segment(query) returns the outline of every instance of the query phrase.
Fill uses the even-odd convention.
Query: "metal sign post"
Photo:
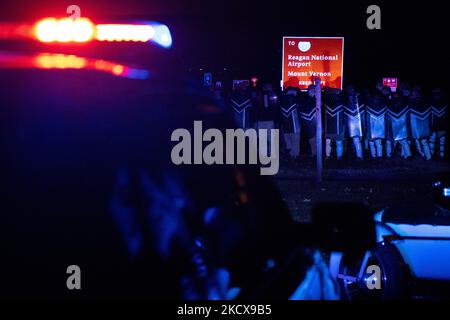
[[[321,98],[321,79],[316,77],[315,82],[315,88],[316,110],[316,157],[317,181],[318,183],[322,182],[323,163],[322,152],[322,121]]]

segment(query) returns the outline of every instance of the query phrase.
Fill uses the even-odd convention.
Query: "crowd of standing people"
[[[396,91],[379,81],[373,90],[358,91],[354,86],[350,85],[343,90],[326,87],[322,88],[321,102],[323,134],[326,159],[342,159],[345,154],[353,154],[359,161],[368,158],[379,159],[392,157],[398,153],[402,158],[407,159],[417,155],[427,160],[444,158],[446,133],[448,124],[447,109],[448,104],[440,87],[434,87],[428,92],[423,92],[419,85],[412,86],[406,82],[401,83]],[[217,96],[233,114],[237,127],[245,129],[280,129],[283,137],[281,142],[283,150],[293,161],[304,155],[316,156],[316,141],[316,94],[314,85],[309,86],[305,92],[291,86],[278,91],[268,82],[260,88],[251,88],[245,83],[240,83],[227,93],[220,89],[216,89]]]

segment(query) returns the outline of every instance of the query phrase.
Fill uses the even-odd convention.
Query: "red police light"
[[[36,38],[42,42],[59,42],[63,43],[70,42],[88,42],[94,38],[95,30],[95,26],[89,19],[85,18],[74,19],[68,18],[57,19],[53,18],[47,18],[40,21],[35,25],[34,32]]]
[[[129,66],[105,60],[88,58],[79,56],[55,53],[42,53],[26,55],[23,54],[0,52],[0,69],[68,69],[89,70],[93,70],[114,75],[115,76],[132,79],[139,79],[143,80],[148,79],[150,75],[148,70]]]
[[[53,54],[39,54],[34,58],[34,63],[35,67],[45,69],[79,69],[86,68],[88,61],[84,58],[73,55]]]
[[[77,18],[79,19],[65,18],[60,19],[52,18],[45,18],[37,23],[34,28],[34,35],[37,40],[48,43],[53,42],[65,43],[70,42],[88,42],[92,40],[115,42],[129,41],[136,42],[149,42],[155,35],[155,30],[151,25],[143,24],[93,24],[88,18]]]

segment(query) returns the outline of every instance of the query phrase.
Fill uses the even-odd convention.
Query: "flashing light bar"
[[[53,18],[46,18],[37,22],[33,27],[32,37],[41,42],[48,43],[84,43],[94,40],[112,42],[145,42],[152,41],[165,48],[171,47],[172,43],[172,39],[170,31],[166,25],[149,22],[138,24],[95,24],[87,18],[79,18],[75,19],[69,18],[63,18],[59,19]]]
[[[0,52],[0,68],[27,68],[50,69],[79,69],[94,70],[111,74],[117,76],[133,79],[149,79],[149,70],[135,68],[109,61],[98,59],[93,59],[81,57],[74,55],[47,53],[42,53],[30,56],[26,55],[9,54]]]

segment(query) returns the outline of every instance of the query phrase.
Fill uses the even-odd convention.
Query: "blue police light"
[[[450,197],[450,188],[447,187],[443,189],[443,196],[446,197]]]
[[[155,31],[154,35],[151,40],[153,42],[164,48],[170,48],[172,45],[173,41],[170,30],[166,25],[155,22],[150,22],[146,21],[145,23],[151,26],[154,30]]]
[[[433,187],[440,187],[441,186],[441,182],[439,181],[433,183]]]
[[[130,68],[128,68],[126,73],[122,76],[132,79],[139,79],[144,80],[149,78],[150,76],[149,70]]]

